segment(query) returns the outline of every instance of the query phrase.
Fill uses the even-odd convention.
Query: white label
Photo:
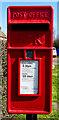
[[[38,94],[38,60],[34,61],[36,60],[21,60],[20,69],[20,94]]]

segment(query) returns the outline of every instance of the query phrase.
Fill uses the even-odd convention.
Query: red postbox
[[[51,112],[52,104],[52,60],[53,34],[53,10],[51,6],[12,6],[8,7],[8,15],[7,32],[8,44],[7,48],[8,58],[8,112],[11,113],[22,113],[29,114],[27,113],[34,114],[48,114]]]

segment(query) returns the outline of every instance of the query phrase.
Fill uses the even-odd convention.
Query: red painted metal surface
[[[8,112],[11,113],[22,113],[29,114],[27,113],[34,114],[48,114],[51,112],[52,106],[52,60],[53,34],[53,10],[51,6],[11,6],[9,7],[8,8],[8,15],[7,32],[7,39],[8,39],[7,43],[8,43],[7,47],[8,59]],[[38,86],[38,94],[20,94],[20,61],[22,60],[38,60],[39,62],[39,69]],[[26,55],[26,50],[30,50],[30,48],[33,52],[33,57],[31,58],[27,58]]]

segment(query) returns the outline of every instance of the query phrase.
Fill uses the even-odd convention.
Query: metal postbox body
[[[48,114],[51,112],[52,104],[52,56],[53,38],[53,10],[51,6],[12,6],[8,7],[8,15],[7,32],[8,46],[7,44],[8,62],[8,112],[11,113],[22,113],[29,114],[27,113],[34,114]]]

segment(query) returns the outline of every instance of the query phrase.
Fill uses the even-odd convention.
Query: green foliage
[[[2,103],[3,103],[5,99],[2,95]]]
[[[5,86],[5,82],[2,77],[2,86]]]
[[[54,70],[53,68],[53,72],[52,83],[52,101],[57,101],[57,87],[58,75],[57,77],[59,67],[57,66],[55,66]]]
[[[26,118],[26,114],[16,114],[16,118],[23,118],[21,119]]]

